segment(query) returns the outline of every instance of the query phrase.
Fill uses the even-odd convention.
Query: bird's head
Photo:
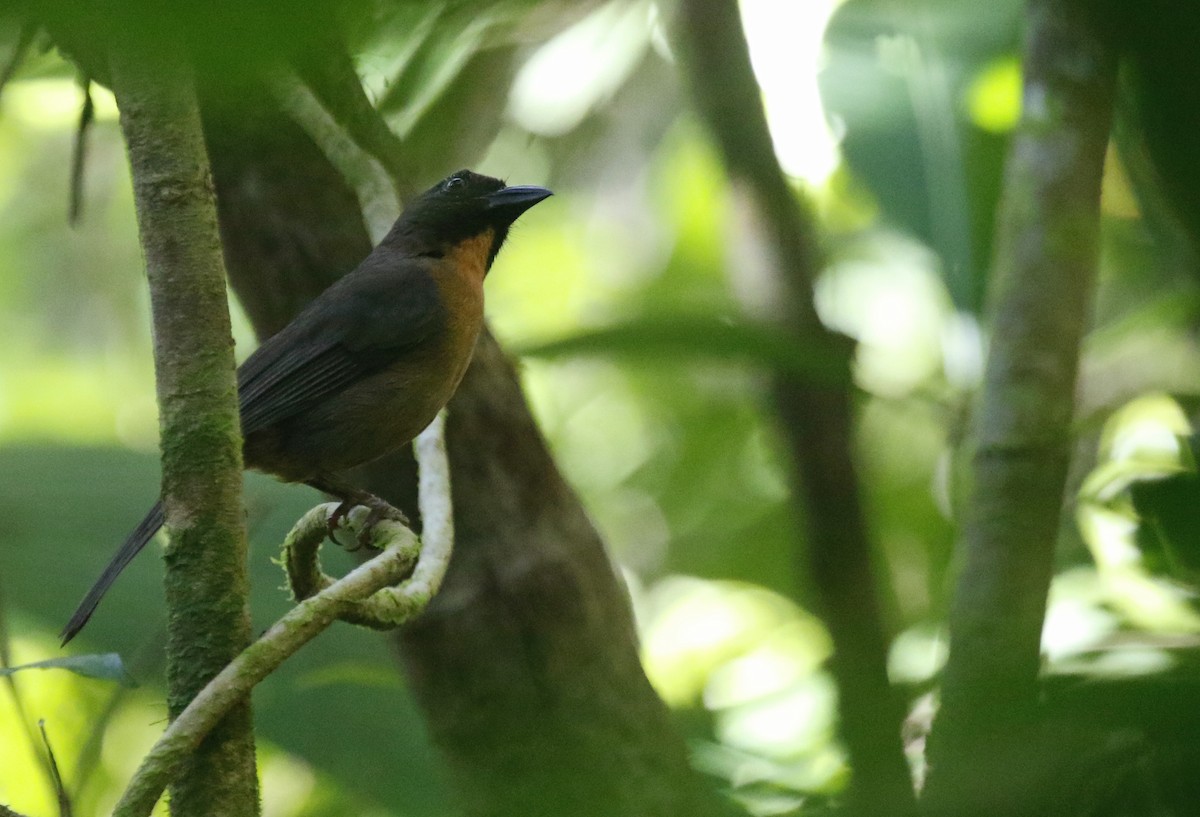
[[[504,181],[463,169],[439,182],[411,201],[384,241],[423,254],[444,254],[469,241],[475,243],[486,253],[485,269],[490,268],[512,225],[525,211],[552,194],[550,190],[536,186],[506,186]]]

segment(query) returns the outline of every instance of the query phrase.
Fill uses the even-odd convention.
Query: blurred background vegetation
[[[698,330],[687,344],[663,343],[661,328],[735,322],[763,293],[751,276],[727,274],[735,212],[719,160],[685,100],[658,2],[618,0],[591,5],[544,38],[529,3],[493,3],[478,14],[430,0],[406,4],[402,20],[363,36],[356,67],[375,103],[436,176],[458,168],[438,166],[439,131],[418,125],[479,54],[507,47],[520,64],[502,99],[464,100],[502,123],[475,168],[517,183],[549,184],[557,196],[522,219],[488,281],[488,316],[499,339],[520,358],[523,383],[559,463],[601,530],[632,591],[646,671],[689,739],[695,765],[761,815],[813,808],[842,789],[848,771],[835,734],[837,694],[824,666],[832,648],[793,553],[799,538],[761,364],[752,351]],[[1005,148],[1020,111],[1018,0],[740,2],[779,162],[815,207],[830,260],[816,287],[822,319],[856,339],[857,451],[891,644],[889,671],[913,707],[907,746],[918,771],[931,690],[943,660],[956,511],[955,455],[987,352],[982,311]],[[74,66],[38,40],[0,95],[0,602],[11,665],[60,656],[54,633],[157,488],[156,419],[147,304],[125,155],[111,95],[94,85],[78,222],[68,227],[71,165],[83,96]],[[1190,678],[1200,634],[1194,587],[1195,458],[1187,442],[1200,388],[1199,295],[1191,246],[1154,197],[1135,197],[1146,149],[1132,137],[1129,152],[1111,151],[1105,175],[1101,286],[1084,354],[1071,489],[1079,498],[1062,532],[1043,643],[1048,675],[1068,682]],[[266,815],[441,815],[453,812],[439,766],[382,638],[340,625],[262,685],[256,695]],[[0,801],[26,814],[52,814],[55,800],[24,724],[43,718],[81,814],[104,812],[161,727],[161,603],[156,560],[133,564],[72,651],[120,653],[137,687],[51,669],[22,672],[0,700]],[[291,521],[318,498],[309,489],[247,479],[256,628],[264,627],[287,606],[271,555]],[[16,51],[23,33],[12,19],[0,31],[0,64]],[[231,300],[240,360],[254,345],[248,322]],[[388,755],[390,774],[378,775],[371,758]]]

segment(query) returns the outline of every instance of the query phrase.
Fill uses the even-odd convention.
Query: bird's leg
[[[308,481],[307,484],[340,500],[339,506],[329,518],[328,527],[331,540],[335,530],[351,509],[360,505],[367,508],[369,512],[358,534],[358,548],[370,546],[372,532],[375,525],[383,519],[392,519],[408,526],[409,520],[402,512],[378,496],[354,487],[336,477],[322,476]]]

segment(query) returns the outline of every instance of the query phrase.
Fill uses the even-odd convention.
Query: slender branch
[[[910,815],[917,809],[901,741],[902,706],[886,675],[887,642],[853,457],[852,414],[849,388],[777,372],[772,394],[791,452],[794,489],[807,530],[807,562],[801,566],[819,592],[821,611],[836,647],[830,666],[839,690],[840,729],[853,771],[849,789],[851,813],[862,815]],[[768,316],[801,343],[807,338],[834,339],[816,317],[812,283],[822,264],[814,222],[789,187],[775,155],[735,0],[683,0],[679,15],[679,45],[695,104],[717,142],[737,193],[748,203],[771,257],[767,277],[773,292]],[[848,354],[837,359],[846,372],[842,384],[850,383]]]
[[[94,120],[94,102],[91,92],[92,80],[87,77],[82,77],[80,85],[84,97],[74,139],[71,168],[68,221],[71,226],[78,226],[82,215],[84,191],[84,175],[87,153],[87,137]]]
[[[183,60],[184,48],[138,38],[136,26],[113,27],[122,32],[109,49],[112,87],[118,103],[132,171],[137,214],[151,292],[155,361],[162,435],[163,499],[172,542],[165,555],[168,616],[168,710],[177,718],[197,692],[249,643],[248,585],[241,495],[242,465],[232,338],[214,201],[191,71]],[[235,817],[257,814],[259,808],[253,732],[248,699],[243,701],[188,759],[173,788],[172,813],[177,817],[218,813]]]
[[[282,107],[308,134],[355,189],[373,242],[378,243],[391,227],[401,210],[401,195],[398,179],[392,176],[376,156],[359,146],[322,104],[320,100],[292,73],[280,71],[271,78],[272,90]]]
[[[938,799],[937,786],[951,786],[979,747],[1015,728],[1034,709],[1043,621],[1070,452],[1080,342],[1089,314],[1097,267],[1101,180],[1111,124],[1116,62],[1098,34],[1088,0],[1032,0],[1026,13],[1024,116],[1010,152],[997,239],[992,300],[992,344],[974,429],[973,492],[965,510],[962,539],[963,563],[951,612],[951,650],[942,685],[942,704],[931,741],[930,800]],[[978,777],[997,776],[996,769],[977,768]]]
[[[307,54],[301,54],[296,66],[298,73],[312,94],[337,122],[352,141],[380,164],[397,187],[397,193],[403,198],[406,192],[402,185],[415,176],[414,171],[408,162],[404,144],[376,110],[365,90],[344,43],[332,40],[323,49]]]
[[[299,581],[310,593],[219,673],[175,719],[145,757],[114,811],[114,817],[142,817],[150,813],[166,786],[203,739],[231,707],[248,698],[252,688],[334,621],[386,616],[389,626],[397,626],[421,612],[440,586],[450,560],[453,545],[452,506],[448,465],[444,440],[444,416],[440,416],[418,437],[415,448],[420,469],[420,507],[425,524],[421,543],[406,525],[383,519],[373,527],[374,544],[384,551],[337,581],[321,573],[316,555],[328,532],[329,519],[338,506],[328,502],[309,511],[292,529],[284,541],[284,561],[294,593]],[[356,537],[368,512],[366,508],[354,508],[340,530]],[[392,587],[412,571],[412,575],[399,587]]]
[[[38,724],[41,740],[49,768],[50,776],[59,809],[59,817],[72,817],[73,811],[72,801],[64,785],[59,765],[47,732],[44,719],[40,719]]]

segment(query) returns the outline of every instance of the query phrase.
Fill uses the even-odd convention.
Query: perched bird
[[[376,519],[388,505],[342,481],[338,473],[394,451],[410,441],[426,427],[454,393],[470,361],[483,321],[483,282],[515,219],[552,193],[537,186],[507,186],[499,180],[462,169],[414,199],[382,241],[359,266],[318,296],[288,325],[263,343],[237,371],[244,466],[275,475],[286,482],[303,482],[342,500],[342,512],[357,504],[367,505]],[[80,604],[61,634],[64,645],[80,631],[116,578],[164,523],[164,509],[160,500],[130,534]]]

